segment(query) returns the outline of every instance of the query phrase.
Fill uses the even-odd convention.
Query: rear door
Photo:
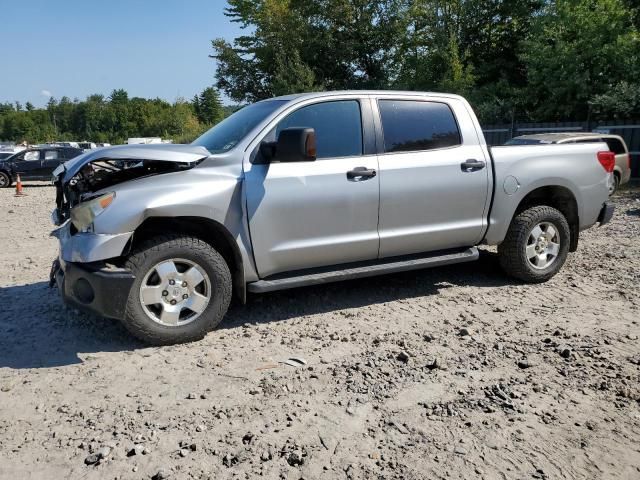
[[[286,113],[263,139],[274,142],[281,130],[292,127],[310,127],[316,131],[317,160],[312,162],[274,163],[267,165],[253,164],[245,161],[245,180],[249,226],[256,265],[261,278],[283,272],[378,258],[378,230],[379,183],[377,173],[378,167],[369,98],[349,98],[315,99]]]
[[[486,216],[490,199],[490,158],[485,158],[486,149],[482,145],[474,123],[463,101],[451,98],[441,99],[423,96],[414,98],[386,96],[379,96],[375,103],[379,112],[380,213],[380,258],[475,245],[481,240],[486,222]]]
[[[64,160],[62,157],[63,149],[44,149],[44,155],[41,173],[42,177],[47,179],[51,177],[53,172]]]

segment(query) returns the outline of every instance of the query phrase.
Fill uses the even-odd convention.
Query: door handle
[[[375,169],[368,169],[365,167],[357,167],[352,170],[347,172],[347,180],[357,181],[366,180],[371,178],[376,177],[377,173]]]
[[[486,166],[485,162],[473,159],[469,159],[462,163],[461,164],[461,170],[464,172],[472,172],[476,171],[481,170]]]

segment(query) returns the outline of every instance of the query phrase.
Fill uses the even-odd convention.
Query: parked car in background
[[[549,133],[517,136],[513,138],[505,143],[505,145],[565,144],[588,143],[606,143],[610,151],[614,152],[616,158],[616,162],[610,183],[609,191],[611,196],[621,185],[628,183],[631,175],[631,160],[628,148],[623,138],[617,135],[593,133],[588,132],[574,133]]]
[[[78,144],[78,148],[80,148],[84,151],[92,150],[93,149],[97,148],[97,146],[95,143],[91,142],[79,142]]]
[[[0,151],[0,160],[2,160],[11,156],[15,154],[15,152],[8,152],[10,151],[4,152]]]
[[[613,205],[608,202],[608,180],[616,159],[604,143],[564,146],[488,147],[469,103],[457,95],[385,91],[351,91],[292,95],[258,102],[234,113],[189,145],[128,145],[90,151],[55,171],[56,207],[51,217],[59,227],[52,233],[60,242],[59,257],[52,267],[51,278],[66,302],[107,317],[120,319],[133,334],[150,343],[164,344],[197,340],[221,322],[234,292],[243,301],[248,292],[264,292],[381,274],[478,260],[478,244],[495,245],[504,272],[525,282],[540,283],[552,278],[578,246],[579,232],[597,223],[606,224],[613,216]]]
[[[51,180],[53,172],[59,165],[83,153],[81,149],[70,147],[47,146],[49,147],[41,147],[29,148],[4,159],[0,159],[0,188],[5,187],[10,187],[15,180],[18,174],[22,180]]]
[[[67,147],[80,148],[78,142],[68,141],[65,141],[61,142],[55,142],[54,145],[58,146]]]

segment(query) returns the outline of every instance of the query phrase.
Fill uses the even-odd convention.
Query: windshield
[[[269,100],[256,103],[243,108],[216,125],[194,141],[192,144],[204,147],[212,153],[221,153],[229,151],[249,133],[254,128],[262,121],[273,112],[287,102],[287,100]]]

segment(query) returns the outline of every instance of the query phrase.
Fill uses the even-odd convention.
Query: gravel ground
[[[583,233],[579,249],[558,276],[544,285],[522,285],[503,276],[490,249],[476,263],[252,297],[248,306],[234,305],[221,328],[195,344],[150,349],[132,339],[120,324],[66,309],[47,285],[50,264],[57,251],[55,241],[48,237],[54,190],[44,184],[26,184],[27,197],[15,198],[11,189],[0,190],[0,263],[3,273],[0,286],[0,478],[144,479],[155,478],[398,478],[539,478],[640,478],[640,314],[640,188],[623,190],[615,199],[617,210],[612,224]],[[292,356],[305,358],[307,365],[296,367],[279,363]]]

